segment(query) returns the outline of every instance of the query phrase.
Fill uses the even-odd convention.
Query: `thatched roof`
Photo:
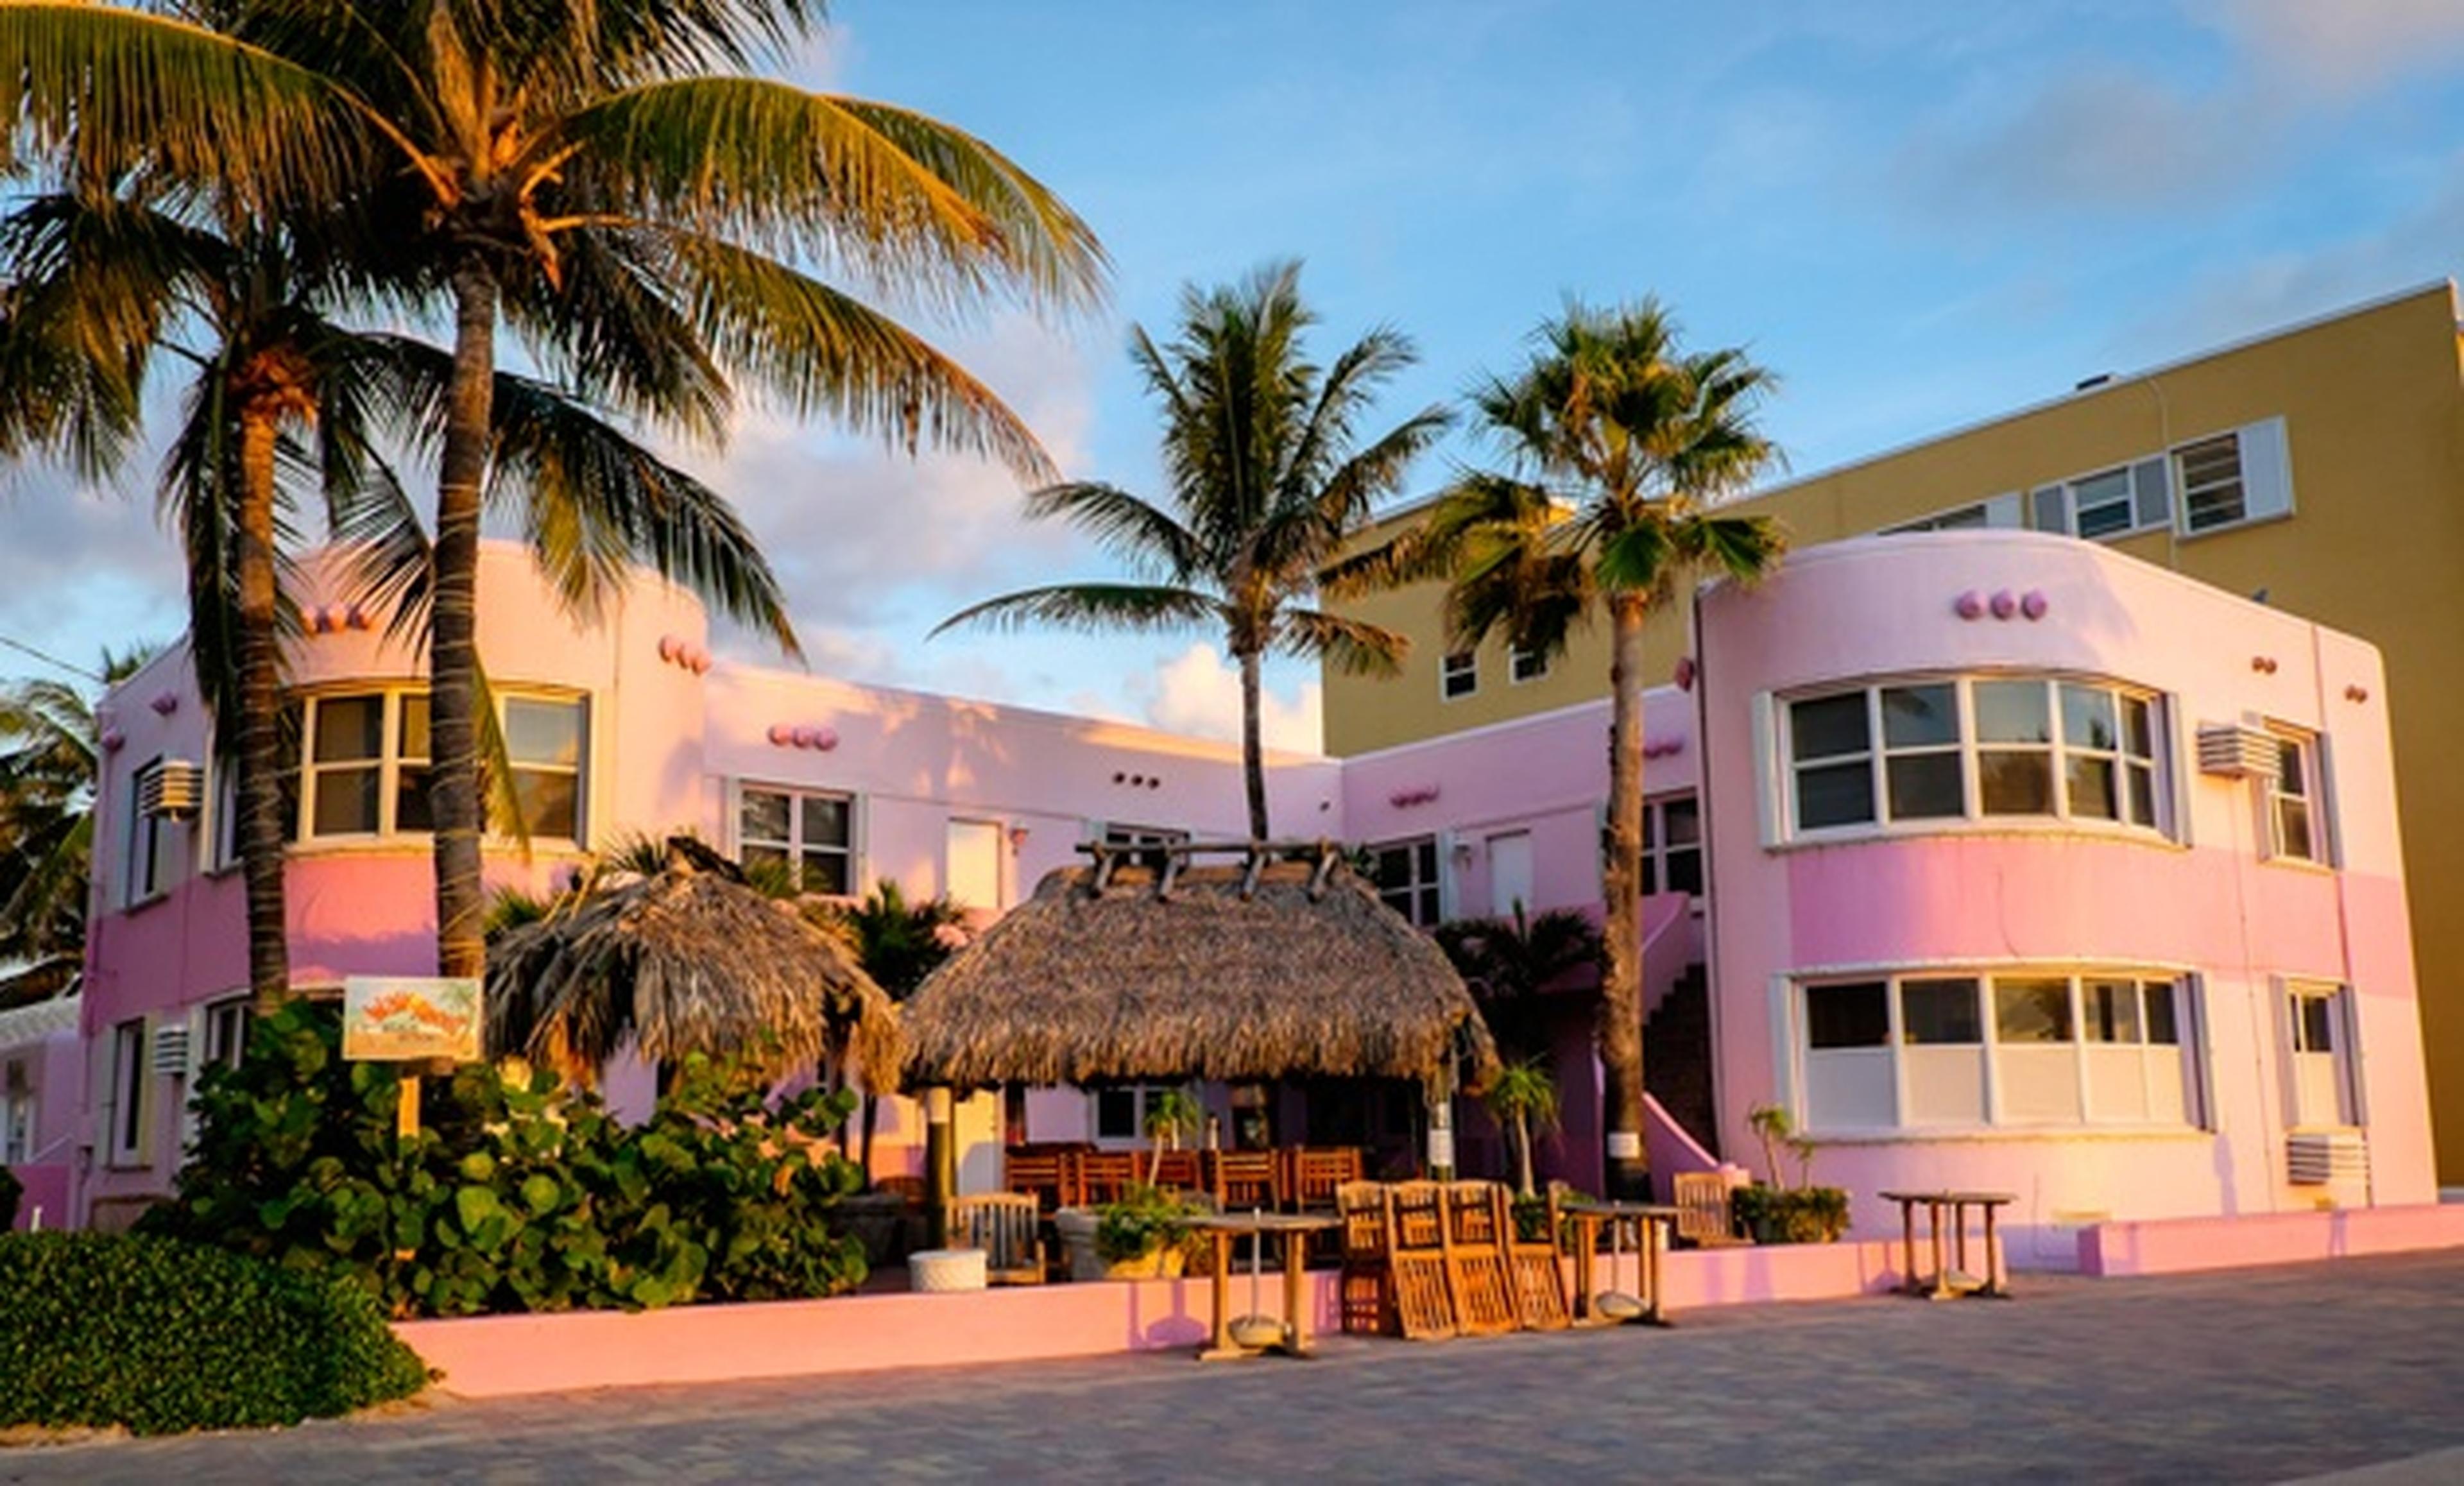
[[[1184,867],[1185,847],[1166,870],[1111,862],[1047,874],[1034,895],[936,971],[904,1007],[910,1085],[1057,1084],[1193,1078],[1241,1082],[1325,1076],[1435,1080],[1454,1066],[1477,1088],[1495,1065],[1494,1047],[1467,989],[1438,946],[1383,904],[1341,859]]]
[[[589,1083],[605,1061],[629,1043],[648,1060],[678,1059],[690,1053],[747,1056],[778,1075],[810,1067],[825,1056],[847,1060],[869,1089],[895,1088],[902,1052],[896,1007],[862,969],[845,941],[745,885],[739,869],[696,842],[670,841],[667,869],[652,874],[612,873],[556,903],[540,919],[503,931],[490,944],[486,996],[490,1053],[525,1056],[577,1082]]]

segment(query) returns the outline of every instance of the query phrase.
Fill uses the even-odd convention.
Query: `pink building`
[[[2084,1221],[2431,1201],[2427,1119],[2380,673],[2370,647],[2084,543],[2013,532],[1867,538],[1804,552],[1755,592],[1713,592],[1698,610],[1701,684],[1647,697],[1652,888],[1643,927],[1660,1169],[1756,1160],[1747,1110],[1776,1102],[1823,1141],[1818,1177],[1859,1193],[1859,1226],[1878,1228],[1871,1192],[1897,1185],[2000,1187],[2020,1193],[2021,1257],[2064,1263],[2066,1229]],[[495,880],[543,885],[585,844],[689,826],[732,851],[793,861],[811,889],[856,893],[885,880],[997,914],[1092,838],[1234,837],[1243,823],[1237,748],[1134,728],[711,661],[699,604],[649,579],[591,626],[563,619],[515,548],[486,554],[481,634],[535,846],[491,853]],[[245,1035],[243,913],[206,719],[176,650],[113,692],[80,1060],[42,1086],[62,1145],[63,1207],[104,1224],[168,1186],[188,1080]],[[1278,755],[1269,770],[1277,833],[1365,844],[1388,901],[1418,922],[1566,907],[1597,915],[1605,702],[1344,760]],[[427,969],[432,941],[420,667],[363,616],[318,602],[292,667],[302,736],[290,908],[297,981]],[[1004,1138],[1135,1140],[1143,1091],[1052,1089],[974,1100],[961,1110],[962,1186],[990,1185]],[[1579,1182],[1596,1181],[1599,1095],[1587,985],[1573,977],[1545,995],[1569,1126],[1551,1164]],[[1408,1096],[1340,1102],[1208,1090],[1226,1122],[1271,1117],[1284,1137],[1411,1137]],[[912,1109],[891,1109],[882,1138],[893,1161],[921,1138]],[[619,1103],[643,1097],[646,1072],[610,1071]],[[1467,1121],[1465,1165],[1495,1158]]]

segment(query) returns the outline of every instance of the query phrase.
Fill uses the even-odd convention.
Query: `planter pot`
[[[862,1246],[869,1268],[876,1270],[888,1268],[903,1257],[914,1242],[908,1230],[906,1199],[894,1193],[860,1193],[841,1199],[830,1222],[835,1231],[854,1237]]]
[[[1178,1246],[1166,1245],[1135,1258],[1107,1261],[1097,1253],[1095,1239],[1100,1218],[1090,1210],[1066,1208],[1055,1211],[1053,1221],[1067,1261],[1072,1280],[1094,1280],[1178,1277],[1183,1272],[1184,1257]]]

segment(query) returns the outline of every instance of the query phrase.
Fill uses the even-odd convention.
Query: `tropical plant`
[[[903,1002],[937,966],[954,953],[967,923],[965,911],[945,895],[911,903],[896,880],[883,880],[858,905],[818,905],[819,915],[844,931],[867,972],[894,1001]],[[881,1095],[886,1092],[867,1087],[860,1096],[860,1165],[869,1179]]]
[[[1775,1104],[1758,1104],[1748,1111],[1748,1125],[1762,1149],[1770,1180],[1741,1189],[1732,1195],[1732,1212],[1740,1225],[1758,1238],[1795,1243],[1833,1242],[1844,1233],[1849,1219],[1848,1196],[1841,1189],[1812,1184],[1812,1169],[1817,1147],[1814,1140],[1798,1131],[1788,1109]],[[1796,1181],[1789,1183],[1782,1162],[1783,1150],[1797,1163]]]
[[[72,160],[85,180],[146,179],[207,194],[227,216],[290,222],[340,213],[353,229],[349,260],[373,286],[451,303],[455,335],[437,451],[439,490],[427,579],[440,969],[468,976],[483,968],[476,574],[479,523],[495,429],[496,336],[508,324],[553,378],[587,401],[710,439],[726,426],[732,377],[756,383],[800,413],[825,410],[886,437],[991,452],[1027,474],[1049,469],[1029,432],[988,390],[900,324],[791,262],[799,254],[937,305],[1080,303],[1099,288],[1103,260],[1086,227],[1017,165],[972,137],[912,112],[732,73],[809,34],[824,10],[818,0],[540,0],[515,17],[481,0],[376,5],[358,0],[187,0],[162,13],[75,4],[0,6],[0,100],[17,122],[8,162]],[[576,546],[575,572],[604,578],[620,553]]]
[[[1177,1150],[1182,1138],[1193,1138],[1204,1127],[1204,1109],[1194,1094],[1184,1087],[1173,1086],[1151,1090],[1146,1096],[1144,1128],[1153,1145],[1149,1175],[1149,1185],[1159,1184],[1162,1158],[1167,1148]]]
[[[1433,930],[1434,937],[1473,992],[1504,1057],[1531,1059],[1550,1051],[1541,990],[1580,968],[1598,966],[1601,952],[1600,934],[1586,915],[1573,909],[1552,909],[1529,918],[1519,908],[1511,919],[1465,919],[1443,922]]]
[[[102,752],[92,699],[72,683],[34,678],[0,690],[0,966],[14,967],[0,975],[0,1008],[56,994],[75,978],[81,965],[92,850],[93,804]],[[107,685],[130,675],[151,652],[143,646],[124,656],[104,651],[97,677]]]
[[[1195,1212],[1180,1195],[1149,1183],[1133,1185],[1117,1200],[1098,1206],[1093,1241],[1096,1257],[1112,1265],[1134,1264],[1168,1249],[1183,1246],[1193,1234],[1187,1223]]]
[[[1534,1058],[1505,1062],[1481,1096],[1490,1114],[1508,1128],[1513,1139],[1517,1162],[1518,1191],[1524,1199],[1537,1195],[1532,1157],[1532,1135],[1535,1127],[1544,1132],[1557,1128],[1560,1111],[1558,1087],[1546,1062]]]
[[[1609,1170],[1613,1191],[1637,1192],[1646,1185],[1639,915],[1643,798],[1643,645],[1646,621],[1691,577],[1711,573],[1749,581],[1778,561],[1781,535],[1768,518],[1721,512],[1717,503],[1777,464],[1777,449],[1755,426],[1756,407],[1774,379],[1739,350],[1684,351],[1674,320],[1654,298],[1602,311],[1575,301],[1535,331],[1527,362],[1510,376],[1485,378],[1471,395],[1483,427],[1507,457],[1504,470],[1470,471],[1453,484],[1419,526],[1383,547],[1333,566],[1327,580],[1340,594],[1437,575],[1450,578],[1444,616],[1450,643],[1464,646],[1500,633],[1526,654],[1561,656],[1574,629],[1604,614],[1611,631],[1611,771],[1604,849],[1605,951],[1598,1043],[1608,1082]]]
[[[1005,595],[961,610],[934,632],[972,623],[1161,631],[1216,625],[1240,670],[1248,825],[1255,841],[1269,836],[1262,739],[1262,664],[1270,652],[1321,660],[1346,671],[1382,675],[1395,670],[1406,641],[1391,630],[1314,606],[1318,572],[1364,523],[1375,499],[1398,490],[1412,462],[1450,423],[1450,413],[1433,405],[1363,445],[1354,436],[1377,389],[1418,359],[1409,339],[1390,328],[1375,328],[1322,368],[1308,358],[1303,337],[1317,318],[1301,298],[1296,261],[1265,265],[1238,285],[1182,291],[1177,338],[1160,347],[1141,329],[1133,332],[1131,356],[1163,412],[1162,456],[1169,496],[1161,504],[1094,480],[1047,485],[1027,499],[1031,517],[1066,519],[1085,530],[1132,571],[1131,580],[1053,584]]]

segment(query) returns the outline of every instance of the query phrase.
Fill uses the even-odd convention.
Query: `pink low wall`
[[[2079,1271],[2091,1277],[2118,1278],[2289,1263],[2464,1246],[2464,1206],[2447,1205],[2347,1210],[2222,1218],[2191,1218],[2101,1224],[2083,1230],[2079,1236]]]
[[[611,1387],[862,1372],[908,1366],[974,1365],[1197,1347],[1210,1331],[1209,1281],[1199,1278],[1009,1287],[957,1295],[869,1294],[815,1300],[685,1306],[639,1313],[601,1312],[507,1316],[396,1323],[396,1333],[444,1376],[443,1388],[461,1396],[498,1396]],[[1317,1270],[1308,1276],[1312,1331],[1319,1334],[1336,1329],[1336,1273]],[[1236,1314],[1247,1311],[1247,1279],[1234,1278],[1231,1294]],[[1267,1306],[1280,1303],[1279,1277],[1267,1276]]]
[[[39,1209],[44,1229],[72,1227],[70,1206],[71,1169],[66,1164],[51,1163],[16,1167],[10,1169],[24,1188],[13,1228],[19,1231],[31,1229]]]
[[[396,1323],[396,1333],[444,1376],[443,1388],[460,1396],[486,1397],[629,1386],[852,1373],[909,1366],[959,1366],[1196,1348],[1210,1331],[1208,1280],[1199,1279],[1056,1284],[997,1289],[959,1295],[878,1294],[777,1303],[689,1306],[642,1313],[582,1312]],[[1662,1279],[1670,1312],[1725,1304],[1835,1299],[1882,1292],[1899,1281],[1891,1246],[1881,1242],[1677,1252],[1663,1256]],[[1313,1335],[1338,1330],[1337,1272],[1311,1271],[1307,1291]],[[1636,1291],[1637,1257],[1628,1253],[1615,1270],[1603,1255],[1595,1284]],[[1235,1314],[1248,1310],[1247,1279],[1235,1277],[1229,1293]],[[1279,1304],[1279,1278],[1269,1275],[1266,1305]]]

